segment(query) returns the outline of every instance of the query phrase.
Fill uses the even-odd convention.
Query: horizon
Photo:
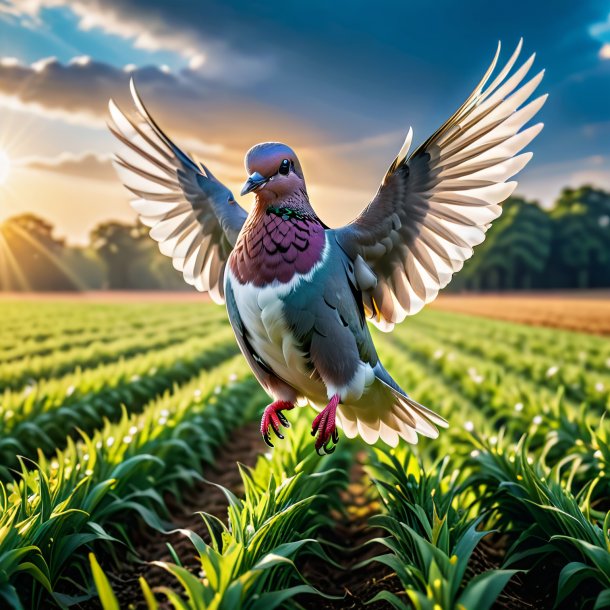
[[[498,38],[502,40],[501,61],[506,59],[523,35],[525,39],[521,62],[537,51],[533,72],[548,69],[539,91],[551,94],[540,116],[546,127],[531,147],[535,158],[519,176],[516,193],[547,208],[563,188],[588,184],[610,190],[610,16],[607,3],[592,0],[576,7],[565,1],[546,8],[521,2],[491,11],[483,2],[471,1],[458,8],[445,1],[432,8],[391,2],[375,13],[367,12],[363,3],[351,4],[352,11],[319,3],[297,8],[289,5],[226,7],[219,3],[182,2],[173,8],[162,2],[100,0],[93,6],[61,0],[0,1],[0,154],[0,202],[0,220],[28,211],[49,220],[70,244],[85,244],[92,227],[103,220],[134,222],[137,217],[128,204],[129,197],[109,163],[114,145],[105,125],[109,97],[128,110],[128,79],[133,76],[150,111],[179,146],[192,151],[236,193],[244,179],[243,156],[252,143],[268,140],[287,141],[302,159],[313,206],[332,227],[350,220],[369,202],[409,127],[413,125],[415,147],[444,122],[471,92],[492,59]],[[251,201],[246,197],[240,201],[249,209]],[[440,6],[444,19],[435,18]]]

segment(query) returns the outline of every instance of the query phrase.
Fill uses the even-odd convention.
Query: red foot
[[[312,436],[317,435],[315,446],[317,453],[322,456],[321,449],[325,454],[329,454],[336,450],[334,446],[330,446],[331,441],[335,446],[338,441],[338,434],[335,421],[336,417],[336,409],[341,400],[339,395],[335,394],[331,398],[327,406],[317,415],[312,424]]]
[[[283,410],[291,410],[294,406],[291,402],[278,400],[272,403],[265,408],[261,421],[261,425],[260,429],[264,440],[267,445],[272,448],[274,447],[270,440],[270,427],[279,439],[283,439],[284,437],[280,432],[280,424],[287,428],[291,426],[285,416],[280,412]]]

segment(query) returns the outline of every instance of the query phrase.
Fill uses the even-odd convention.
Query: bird
[[[321,219],[310,202],[303,168],[294,149],[280,142],[265,142],[251,147],[244,158],[247,178],[239,196],[255,195],[249,213],[237,201],[231,192],[205,165],[179,148],[150,115],[131,79],[132,116],[124,113],[113,100],[109,100],[110,129],[116,138],[115,169],[133,197],[131,204],[164,255],[169,257],[186,282],[225,306],[237,342],[254,375],[273,401],[262,412],[261,435],[270,448],[291,424],[285,414],[297,406],[312,405],[317,412],[311,430],[318,454],[333,453],[339,439],[339,428],[347,438],[361,437],[368,445],[381,441],[394,448],[401,440],[415,444],[420,436],[437,439],[440,427],[449,427],[445,419],[407,394],[383,366],[372,339],[370,324],[387,332],[434,300],[483,240],[490,225],[502,213],[502,203],[518,185],[512,178],[530,161],[532,152],[522,152],[541,130],[543,123],[528,125],[546,101],[547,94],[532,98],[544,75],[544,70],[529,78],[535,53],[515,69],[522,50],[522,40],[499,71],[500,42],[489,68],[470,96],[441,127],[410,153],[414,130],[410,128],[401,149],[390,165],[375,196],[354,220],[339,228],[330,228]]]

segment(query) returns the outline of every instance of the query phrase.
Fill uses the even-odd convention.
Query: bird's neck
[[[325,227],[307,201],[307,205],[300,205],[298,200],[278,200],[264,207],[257,205],[250,214],[241,232],[229,261],[231,270],[236,279],[242,284],[251,283],[260,287],[277,282],[281,284],[288,283],[298,274],[306,274],[318,263],[322,256],[325,243]]]

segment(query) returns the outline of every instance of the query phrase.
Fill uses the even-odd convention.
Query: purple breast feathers
[[[297,274],[304,274],[310,271],[321,258],[325,241],[325,229],[318,218],[289,208],[276,208],[272,207],[253,214],[249,218],[230,258],[231,272],[241,284],[251,283],[258,287],[266,286],[276,280],[282,283],[287,283]]]

